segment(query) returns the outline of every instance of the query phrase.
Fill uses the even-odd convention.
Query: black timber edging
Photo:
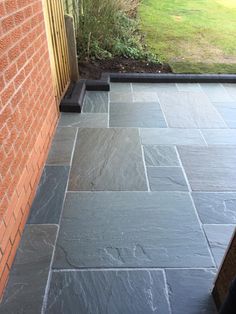
[[[63,99],[60,104],[60,112],[75,112],[80,113],[82,109],[83,104],[86,91],[110,91],[110,82],[131,83],[236,83],[236,74],[184,74],[162,73],[158,74],[154,73],[103,73],[100,80],[81,80],[77,82],[71,83]]]

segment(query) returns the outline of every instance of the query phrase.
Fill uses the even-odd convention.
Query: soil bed
[[[85,79],[100,79],[102,73],[105,72],[132,73],[168,73],[172,72],[170,66],[166,64],[158,64],[150,63],[146,61],[142,61],[124,58],[119,57],[115,57],[107,60],[98,60],[86,62],[79,62],[79,66],[80,78]]]

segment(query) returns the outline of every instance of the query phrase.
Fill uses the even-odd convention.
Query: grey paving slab
[[[69,190],[75,191],[78,190],[127,190],[132,191],[147,190],[147,185],[145,175],[141,148],[138,131],[137,129],[109,128],[111,129],[79,129],[78,136],[73,159],[71,173],[69,181]]]
[[[53,267],[57,269],[86,268],[98,268],[117,267],[121,268],[134,267],[210,267],[214,266],[209,254],[208,248],[191,201],[188,194],[179,192],[113,192],[85,192],[83,193],[68,193],[64,209],[55,255]]]
[[[204,147],[183,146],[178,148],[179,154],[189,181],[193,191],[236,191],[236,147],[223,147],[218,146]]]
[[[58,224],[62,208],[65,193],[68,177],[69,171],[69,167],[65,166],[46,166],[43,171],[41,178],[34,201],[31,208],[30,215],[28,221],[29,224]]]
[[[149,127],[153,128],[157,127],[158,128],[167,127],[162,111],[158,102],[154,103],[146,103],[138,102],[140,103],[134,102],[136,103],[111,103],[110,108],[110,127]]]
[[[122,102],[126,103],[129,102],[133,102],[133,94],[130,92],[112,92],[111,90],[110,95],[110,100],[111,104],[113,102]]]
[[[223,84],[224,87],[227,93],[229,94],[230,98],[234,100],[235,102],[236,100],[236,84]]]
[[[132,85],[134,93],[135,92],[156,92],[164,90],[167,91],[177,91],[177,87],[175,83],[139,83],[133,83]]]
[[[199,83],[176,83],[178,91],[185,92],[200,92],[202,91],[201,87]]]
[[[108,92],[104,92],[98,91],[100,92],[92,91],[87,91],[86,94],[84,101],[84,103],[82,109],[83,112],[96,113],[107,113],[108,111]]]
[[[214,104],[218,111],[221,115],[228,126],[230,128],[236,128],[236,102],[225,102],[223,103],[214,103]]]
[[[133,98],[135,102],[157,102],[158,100],[157,93],[155,92],[143,92],[139,91],[141,92],[134,92],[133,94]]]
[[[106,128],[108,124],[108,114],[104,113],[84,113],[80,114],[74,113],[62,113],[60,119],[59,123],[59,127],[70,127],[87,128],[91,127],[92,128]]]
[[[78,312],[82,314],[100,314],[104,313],[111,314],[150,314],[156,313],[171,314],[169,308],[163,272],[160,270],[116,270],[112,271],[91,271],[53,272],[49,294],[48,305],[46,313],[56,314],[61,313],[73,314]]]
[[[57,130],[51,146],[46,164],[53,165],[69,165],[71,161],[71,157],[77,130],[76,128],[59,127]]]
[[[158,94],[161,106],[166,118],[169,127],[178,128],[224,128],[228,127],[216,109],[211,103],[203,92],[169,92],[161,92]]]
[[[131,87],[131,83],[110,83],[110,88],[111,92],[131,93],[132,91]]]
[[[9,314],[17,313],[22,314],[41,313],[41,309],[43,304],[43,300],[52,256],[57,232],[57,226],[53,225],[26,225],[24,233],[10,274],[10,278],[0,306],[0,313]]]
[[[195,205],[201,220],[205,224],[236,224],[236,193],[206,193],[196,192],[192,194]]]
[[[208,145],[236,145],[236,130],[232,129],[230,129],[218,130],[220,129],[212,130],[205,129],[201,131]]]
[[[211,296],[211,291],[216,274],[215,270],[199,269],[184,269],[186,270],[172,269],[174,270],[168,269],[170,270],[166,270],[167,282],[169,289],[170,304],[171,306],[172,314],[180,314],[184,313],[189,314],[216,314],[217,312],[213,300]]]
[[[226,90],[222,84],[212,83],[203,83],[205,84],[201,84],[201,87],[208,97],[212,102],[219,102],[232,101],[233,99],[229,93]]]
[[[151,191],[188,191],[188,187],[184,176],[181,168],[179,167],[153,167],[149,168],[148,166],[147,171]]]
[[[211,248],[212,253],[218,267],[220,267],[222,261],[227,248],[233,235],[236,225],[204,225],[204,229],[209,243]]]
[[[205,145],[205,142],[199,130],[191,129],[169,129],[171,128],[165,129],[159,129],[155,128],[157,129],[140,129],[140,133],[142,142],[142,144],[147,145]]]
[[[145,145],[144,148],[144,153],[146,166],[178,166],[179,164],[178,158],[177,155],[175,148],[170,146],[150,145]]]

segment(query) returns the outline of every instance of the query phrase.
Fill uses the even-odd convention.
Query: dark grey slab
[[[140,132],[142,143],[146,145],[205,145],[205,142],[199,130],[187,129],[166,129],[162,128],[164,129],[141,129]]]
[[[46,164],[55,165],[69,165],[71,161],[71,157],[75,139],[76,133],[77,132],[76,128],[64,128],[59,127],[61,128],[57,128],[57,130],[51,146]]]
[[[211,296],[211,290],[213,287],[213,283],[217,273],[213,270],[201,269],[187,269],[183,270],[177,269],[170,270],[166,270],[167,282],[169,289],[170,304],[171,306],[172,314],[216,314],[217,312],[213,300]]]
[[[158,100],[157,93],[155,92],[148,92],[142,91],[144,92],[138,91],[140,92],[134,92],[133,95],[134,102],[157,102]]]
[[[63,126],[64,127],[72,127],[87,128],[91,127],[92,128],[106,128],[108,124],[108,114],[104,113],[84,113],[80,114],[72,113],[62,113],[60,119],[59,123],[59,127]]]
[[[222,84],[218,83],[213,84],[211,83],[203,83],[205,84],[201,84],[201,87],[208,97],[212,102],[218,102],[231,101],[233,100],[231,96],[226,90]]]
[[[179,167],[153,167],[149,168],[148,166],[147,171],[151,191],[188,191],[188,187],[183,173],[181,168]]]
[[[147,185],[145,175],[141,148],[138,131],[137,129],[120,129],[111,128],[109,129],[79,129],[74,155],[69,183],[69,190],[75,191],[78,190],[127,190],[132,191],[147,190]]]
[[[178,91],[185,92],[200,92],[202,91],[201,87],[199,83],[176,83]]]
[[[202,133],[208,145],[236,145],[236,130],[234,129],[209,130],[204,129],[203,131],[202,129]]]
[[[180,164],[179,163],[176,151],[174,147],[168,146],[149,145],[145,145],[144,147],[144,151],[146,166],[177,166]]]
[[[203,224],[236,224],[236,193],[202,193],[196,192],[192,194],[196,208]]]
[[[69,171],[69,167],[65,166],[46,166],[43,171],[43,173],[38,187],[36,196],[32,205],[28,222],[30,224],[58,224],[63,204],[68,177]]]
[[[131,93],[132,91],[131,87],[131,83],[110,83],[110,88],[111,92],[116,92],[120,93],[118,92],[125,93]]]
[[[236,225],[204,225],[204,229],[209,243],[211,248],[212,253],[218,267],[220,267],[222,261],[227,248],[234,233],[234,232]]]
[[[163,271],[159,270],[115,270],[113,271],[85,271],[53,272],[48,301],[48,305],[46,313],[54,314],[63,313],[72,314],[76,313],[87,314],[101,314],[105,313],[110,314],[149,314],[157,313],[170,314]]]
[[[234,84],[227,83],[229,84],[223,84],[223,86],[229,95],[231,99],[233,99],[235,102],[236,98],[236,86],[235,82]]]
[[[132,83],[134,93],[135,92],[141,92],[139,91],[146,92],[156,92],[164,90],[167,91],[177,91],[177,88],[175,83]]]
[[[94,113],[107,113],[108,111],[108,92],[104,92],[100,91],[99,92],[95,91],[87,91],[86,93],[82,111],[85,113],[85,112]]]
[[[111,103],[110,108],[110,127],[149,127],[153,128],[157,127],[158,128],[167,127],[162,111],[158,102],[154,103],[147,103],[138,102],[134,103]]]
[[[205,147],[183,146],[178,148],[179,154],[189,181],[193,191],[236,191],[236,147],[223,147],[217,146]]]
[[[117,267],[121,268],[134,267],[210,267],[214,266],[210,256],[206,241],[201,230],[190,198],[187,193],[147,192],[85,192],[83,193],[68,193],[64,209],[54,260],[53,268],[104,268]]]
[[[178,128],[226,128],[227,126],[222,118],[219,114],[216,109],[211,103],[207,97],[203,92],[161,92],[158,94],[162,109],[164,112],[169,127]]]
[[[57,231],[57,226],[53,225],[26,225],[19,249],[18,249],[16,257],[11,270],[10,277],[3,299],[0,305],[0,312],[6,314],[11,314],[15,313],[20,314],[24,314],[41,313],[44,295],[48,277],[50,264],[53,252]]]
[[[133,94],[130,92],[112,92],[111,90],[110,95],[110,101],[113,102],[123,102],[127,103],[128,102],[133,102]]]
[[[214,104],[218,111],[221,115],[226,123],[230,128],[236,128],[236,102],[224,102],[222,103],[214,103]]]

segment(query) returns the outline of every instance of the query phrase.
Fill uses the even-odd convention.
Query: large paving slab
[[[131,83],[110,83],[110,90],[111,92],[115,92],[119,93],[120,92],[131,93],[132,91]]]
[[[61,127],[57,129],[57,130],[51,146],[46,164],[53,165],[69,165],[71,161],[72,153],[77,130],[74,128]]]
[[[159,270],[112,270],[106,271],[100,270],[98,271],[79,271],[53,272],[51,284],[50,288],[46,313],[51,314],[65,313],[70,314],[78,313],[85,314],[89,313],[94,314],[135,314],[162,314],[171,314],[170,312],[163,271]]]
[[[168,91],[177,91],[177,87],[175,83],[141,83],[143,84],[137,83],[133,83],[132,85],[134,93],[135,92],[141,92],[139,91],[146,92],[151,92]]]
[[[206,147],[182,146],[178,148],[180,156],[182,162],[190,184],[193,191],[236,191],[236,147],[220,147],[216,146]]]
[[[219,112],[230,129],[231,128],[236,128],[236,102],[223,102],[221,103],[214,103],[214,104],[216,108]]]
[[[113,190],[127,190],[132,191],[147,190],[147,186],[143,163],[141,146],[137,129],[109,128],[111,129],[79,129],[77,141],[75,148],[70,178],[69,181],[69,190],[75,191],[78,190]]]
[[[188,187],[182,170],[180,167],[148,167],[147,170],[148,180],[149,178],[150,189],[153,191],[188,191]]]
[[[46,285],[47,283],[50,265],[54,247],[57,231],[57,226],[53,225],[26,225],[24,233],[10,274],[10,278],[2,301],[0,305],[0,313],[9,314],[17,313],[22,314],[41,313]]]
[[[206,193],[196,192],[192,193],[193,199],[197,210],[201,220],[203,224],[236,224],[236,193]]]
[[[227,92],[230,96],[230,98],[234,100],[235,102],[236,100],[236,86],[235,82],[234,84],[227,83],[229,84],[223,84],[223,86]]]
[[[157,127],[158,128],[167,127],[162,111],[158,102],[148,103],[137,102],[135,103],[111,103],[110,108],[110,123],[109,123],[111,127],[148,127],[153,128]]]
[[[106,128],[108,125],[108,114],[104,113],[84,113],[80,114],[72,113],[61,113],[61,115],[59,123],[59,127],[72,127],[87,128],[91,127],[92,128],[102,128],[102,127]]]
[[[187,269],[183,270],[177,269],[167,269],[166,272],[167,282],[169,289],[170,304],[171,306],[172,314],[216,314],[217,312],[211,296],[211,291],[216,274],[215,270],[199,269]]]
[[[178,156],[177,155],[176,150],[175,148],[170,146],[150,145],[145,145],[144,148],[144,153],[146,166],[152,167],[153,166],[178,166],[179,164]]]
[[[81,193],[67,193],[54,260],[53,268],[57,269],[86,268],[104,268],[117,267],[121,268],[134,267],[210,267],[214,266],[213,262],[210,257],[208,248],[188,193],[142,192],[86,192]]]
[[[209,99],[213,102],[232,101],[233,99],[232,97],[223,85],[221,84],[203,83],[205,84],[201,84],[201,87],[204,92],[205,92]]]
[[[191,129],[180,129],[182,128],[176,129],[169,129],[171,128],[161,129],[154,128],[152,129],[140,129],[140,132],[142,144],[147,145],[205,145],[205,142],[199,130]]]
[[[234,129],[227,129],[221,130],[217,129],[213,130],[207,129],[205,129],[201,131],[208,145],[234,145],[235,147],[236,143],[236,130]]]
[[[87,91],[85,97],[83,106],[82,110],[85,114],[85,112],[90,113],[107,113],[108,111],[108,103],[109,99],[108,96],[108,92],[105,92]]]
[[[69,166],[46,166],[43,171],[41,178],[34,201],[31,208],[30,215],[28,221],[29,224],[58,224],[62,208],[66,187],[68,178],[69,170]]]
[[[178,91],[185,92],[202,92],[202,91],[201,87],[199,83],[176,83]]]
[[[215,108],[208,99],[206,95],[202,92],[169,92],[163,92],[158,94],[162,109],[163,110],[169,127],[176,128],[225,128],[227,127],[224,121]]]
[[[236,225],[204,225],[204,229],[209,243],[215,260],[218,267],[220,267],[223,258],[227,248],[233,235]]]

